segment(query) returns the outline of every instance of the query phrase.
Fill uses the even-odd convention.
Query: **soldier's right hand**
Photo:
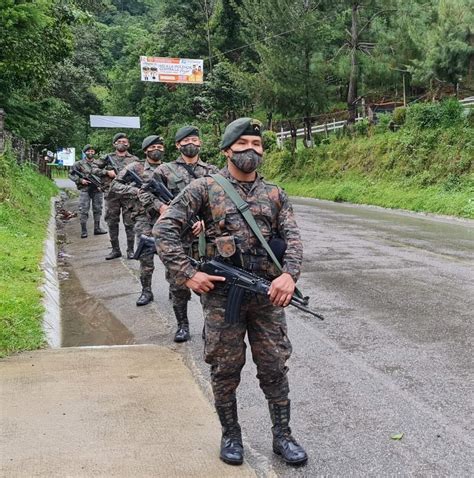
[[[164,204],[163,203],[160,207],[159,211],[160,215],[162,215],[166,212],[169,207],[168,205]]]
[[[81,184],[85,185],[89,185],[90,183],[91,182],[85,179],[82,179],[81,182]]]
[[[185,282],[185,286],[198,293],[206,293],[215,288],[214,282],[224,282],[226,278],[219,276],[209,275],[203,272],[198,271],[194,276]]]
[[[116,176],[116,174],[114,170],[108,170],[107,173],[108,176],[112,178],[115,178]]]

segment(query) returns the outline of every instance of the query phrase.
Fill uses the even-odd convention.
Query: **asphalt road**
[[[292,426],[295,437],[306,447],[310,458],[306,468],[296,469],[286,467],[271,451],[271,426],[265,401],[255,377],[256,371],[249,352],[238,392],[239,411],[246,449],[246,458],[260,476],[365,476],[473,476],[472,377],[474,222],[312,200],[293,200],[305,247],[304,269],[299,286],[311,299],[311,306],[325,315],[327,321],[321,322],[295,309],[288,309],[289,334],[294,350],[289,362],[292,409]],[[195,296],[190,306],[192,341],[182,345],[174,345],[171,334],[157,335],[152,329],[147,336],[144,322],[138,332],[133,327],[140,322],[140,309],[131,321],[122,321],[139,343],[159,343],[181,350],[196,379],[211,400],[208,368],[202,359],[202,312]],[[155,258],[156,269],[153,285],[158,321],[166,320],[175,327],[161,263]],[[102,259],[107,252],[107,235],[93,239],[104,243],[97,259],[106,267],[113,267]],[[121,259],[122,265],[137,274],[137,262]],[[78,224],[70,223],[67,228],[68,239],[77,234]],[[135,292],[128,300],[136,300],[139,288],[136,282],[125,287]],[[390,439],[394,434],[404,434],[401,440]]]
[[[311,306],[324,314],[328,320],[321,322],[294,309],[288,311],[289,334],[295,350],[289,363],[294,435],[307,449],[310,459],[306,468],[295,470],[284,465],[271,452],[270,422],[264,398],[255,378],[256,371],[249,353],[238,394],[240,414],[250,461],[264,476],[270,468],[280,476],[473,476],[472,394],[473,280],[474,222],[464,221],[311,200],[298,199],[294,203],[305,246],[305,264],[299,288],[312,297]],[[209,375],[202,361],[202,345],[198,335],[201,324],[198,305],[194,300],[193,341],[187,348],[205,378]],[[401,433],[404,437],[397,442],[390,437]]]

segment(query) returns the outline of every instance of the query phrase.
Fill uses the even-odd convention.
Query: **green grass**
[[[293,155],[288,151],[274,151],[266,155],[262,170],[264,176],[281,184],[293,195],[411,210],[474,218],[474,129],[465,124],[452,127],[424,130],[404,128],[396,133],[388,132],[375,134],[369,130],[369,136],[361,136],[353,138],[330,136],[327,144],[321,144],[314,148],[297,150]]]
[[[36,349],[43,346],[45,339],[41,324],[43,311],[42,296],[39,288],[43,280],[43,274],[40,268],[46,234],[47,225],[50,215],[50,198],[57,193],[57,188],[50,180],[38,174],[30,167],[19,168],[8,152],[4,155],[0,155],[0,322],[0,357],[19,351]]]
[[[443,188],[429,187],[421,189],[391,182],[380,181],[372,182],[365,177],[354,177],[341,180],[320,180],[316,182],[306,181],[284,181],[278,182],[290,195],[323,199],[339,202],[374,205],[390,208],[402,209],[421,212],[426,212],[470,218],[474,218],[474,196],[472,192],[446,192]]]

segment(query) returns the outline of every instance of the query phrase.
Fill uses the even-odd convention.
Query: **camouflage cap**
[[[96,151],[96,148],[90,144],[87,144],[83,147],[82,151],[84,154],[87,150],[91,149],[95,151]]]
[[[261,137],[262,123],[258,120],[250,118],[244,117],[246,118],[240,118],[230,123],[226,128],[222,137],[222,140],[220,144],[220,150],[226,149],[236,142],[241,136],[245,135],[256,136]]]
[[[158,135],[150,135],[145,138],[142,143],[142,150],[144,151],[150,146],[156,144],[164,144],[164,141],[162,137]]]
[[[178,142],[189,136],[200,136],[199,130],[197,127],[188,125],[190,126],[185,126],[179,129],[176,133],[175,137],[175,141]]]
[[[121,132],[114,135],[112,143],[114,144],[118,140],[123,138],[128,139],[128,137],[126,133]]]

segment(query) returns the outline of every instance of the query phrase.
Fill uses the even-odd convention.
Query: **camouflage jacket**
[[[127,165],[135,161],[140,161],[137,157],[127,152],[125,156],[119,156],[115,153],[111,153],[100,159],[96,161],[96,165],[94,169],[93,168],[93,173],[100,177],[102,181],[104,191],[108,192],[114,179],[107,175],[107,172],[114,169],[109,160],[110,157],[118,167],[119,171],[116,171],[117,174]]]
[[[155,225],[153,232],[157,241],[157,249],[161,259],[177,284],[182,284],[197,272],[186,256],[180,236],[186,222],[195,214],[204,219],[208,256],[229,257],[235,251],[241,255],[241,261],[244,268],[270,280],[278,276],[279,272],[251,229],[232,201],[212,177],[208,176],[194,181],[175,199],[170,207]],[[268,183],[259,175],[253,183],[242,183],[234,179],[225,167],[220,173],[228,179],[248,206],[267,241],[274,237],[279,237],[285,240],[287,248],[282,261],[283,271],[289,273],[296,282],[299,277],[303,254],[300,236],[291,205],[285,192],[278,186]]]
[[[136,220],[140,219],[154,221],[158,218],[159,212],[159,207],[163,204],[149,192],[141,190],[135,183],[125,183],[123,179],[128,171],[130,170],[137,174],[142,180],[144,184],[151,179],[159,164],[152,164],[145,160],[137,160],[125,166],[120,172],[113,182],[110,191],[115,194],[123,196],[130,199],[130,205],[134,211],[134,215]]]
[[[85,158],[74,164],[69,175],[69,177],[76,185],[79,190],[84,190],[93,188],[94,191],[97,191],[97,189],[90,185],[85,185],[81,183],[82,179],[76,173],[77,170],[84,174],[92,174],[97,166],[96,160],[89,161]]]
[[[200,178],[210,174],[218,173],[218,168],[211,164],[206,163],[199,159],[195,165],[186,166],[185,160],[180,156],[178,159],[169,163],[163,163],[155,170],[154,177],[158,180],[163,182],[174,196],[175,197],[189,184],[197,178]],[[193,171],[195,177],[188,171],[187,167]]]

